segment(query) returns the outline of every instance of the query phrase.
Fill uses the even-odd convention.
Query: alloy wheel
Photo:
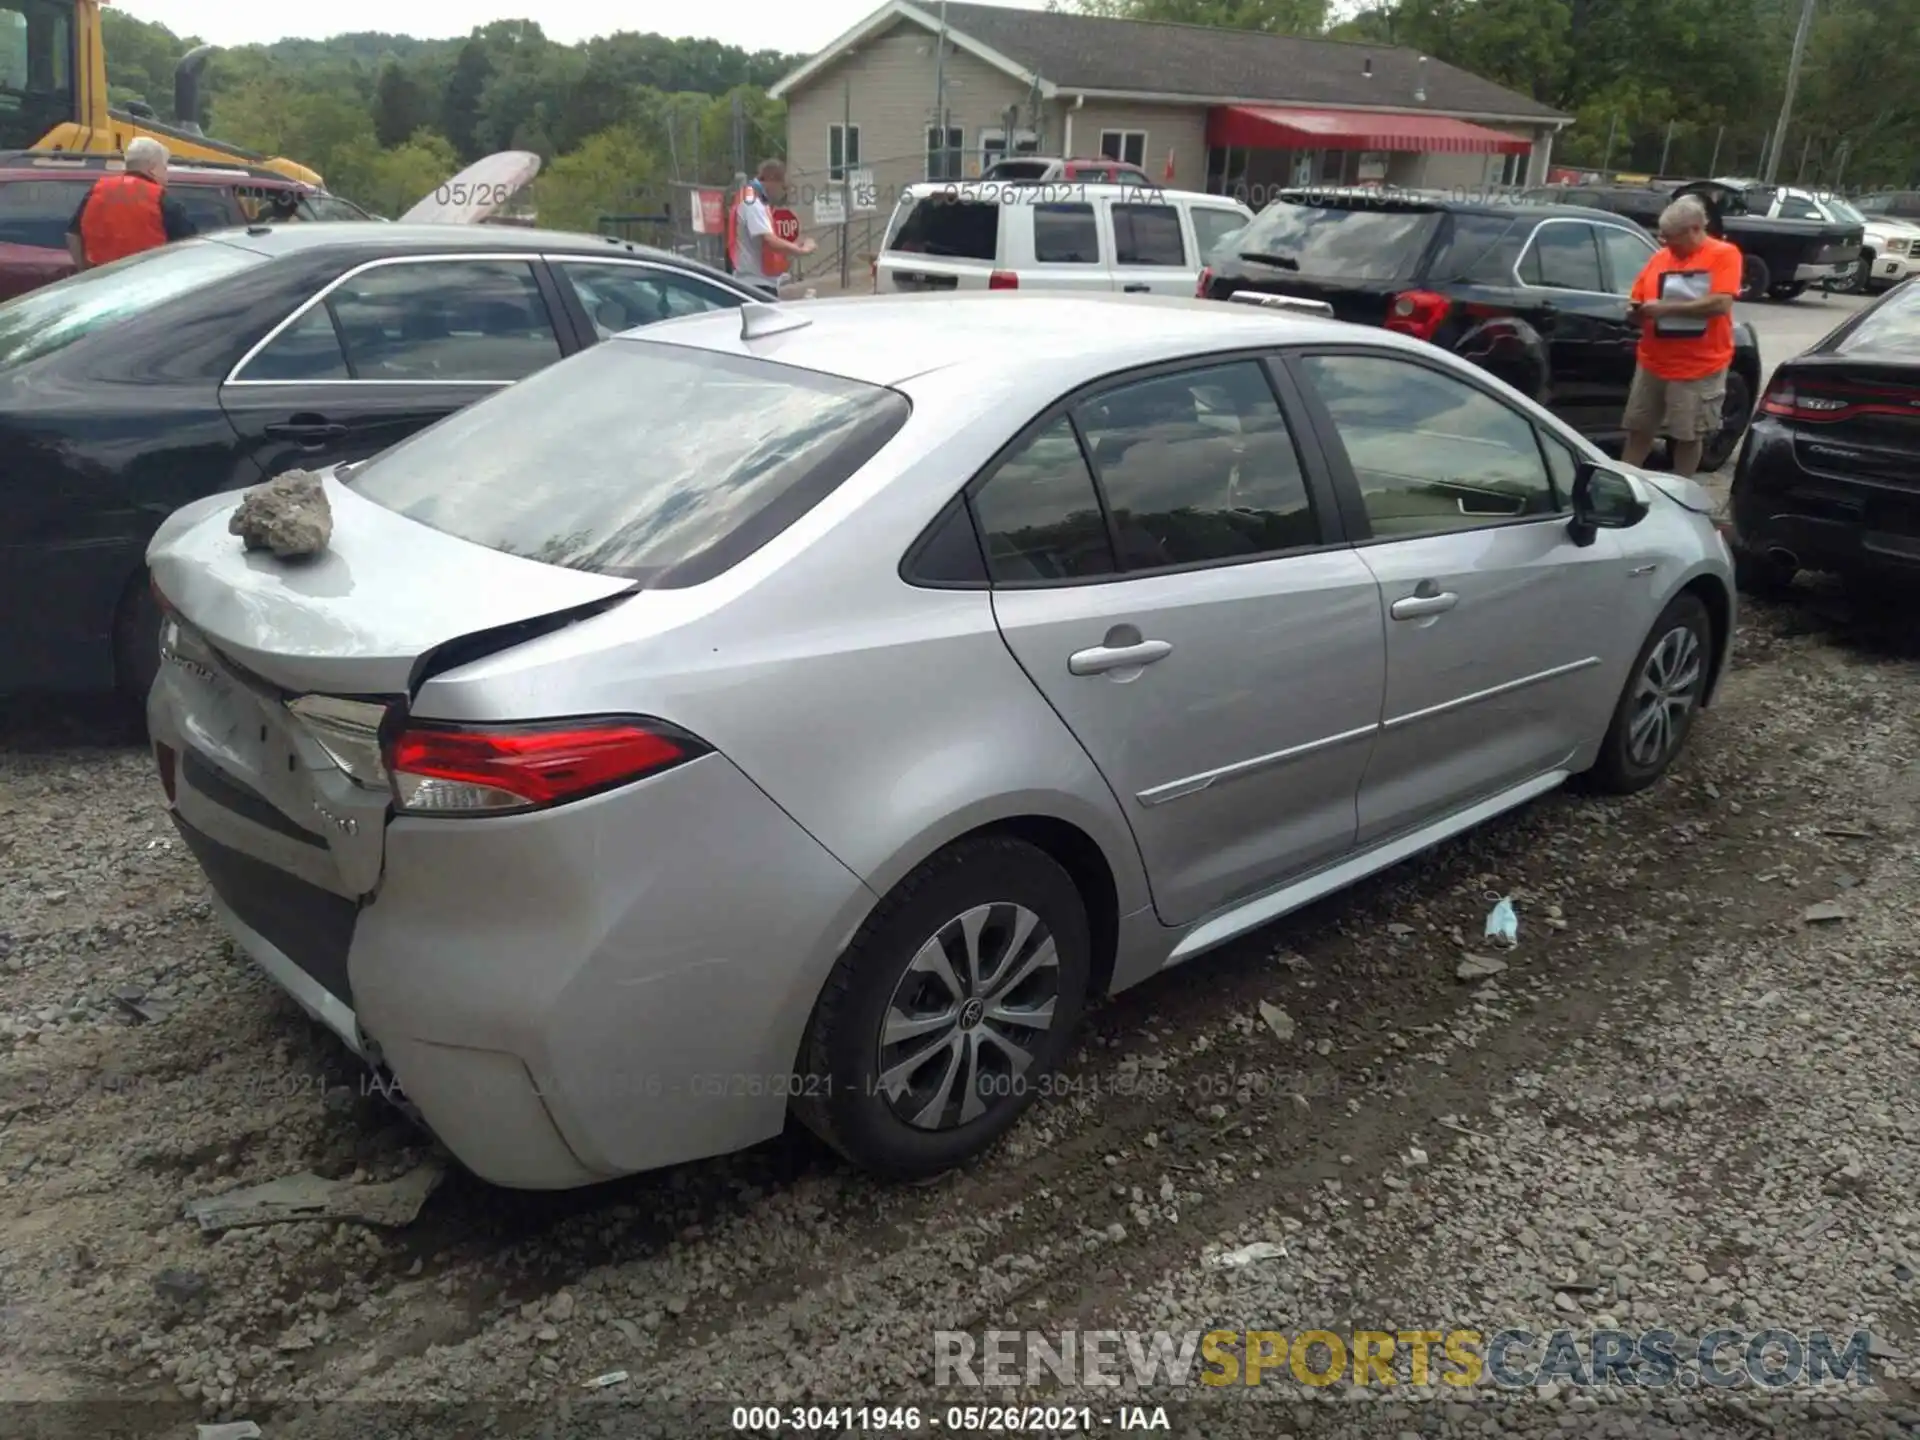
[[[1649,768],[1663,763],[1679,743],[1704,674],[1702,647],[1694,629],[1683,625],[1668,631],[1650,653],[1636,684],[1632,717],[1627,736],[1627,747],[1634,764]]]
[[[997,1105],[1022,1098],[1039,1043],[1054,1026],[1061,967],[1054,937],[1036,913],[1018,904],[996,903],[977,906],[945,923],[920,947],[896,986],[881,1023],[878,1045],[877,1085],[895,1117],[921,1130],[941,1130],[969,1124]]]

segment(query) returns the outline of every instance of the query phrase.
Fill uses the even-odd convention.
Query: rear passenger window
[[[236,378],[254,382],[294,382],[321,379],[345,380],[351,377],[329,309],[322,303],[313,307],[275,338]]]
[[[1071,580],[1110,575],[1117,569],[1094,483],[1070,421],[1063,417],[1034,435],[1002,462],[974,497],[973,505],[992,580],[1002,584]]]
[[[1125,266],[1184,267],[1187,263],[1179,213],[1174,206],[1166,204],[1129,204],[1115,203],[1111,210],[1116,246],[1116,264]]]
[[[462,260],[376,266],[342,283],[328,297],[355,379],[390,381],[516,381],[560,358],[558,338],[531,267],[522,261]]]
[[[1320,535],[1293,440],[1261,366],[1250,361],[1142,380],[1115,388],[1083,404],[1077,414],[1117,531],[1123,567],[1133,570],[1242,559],[1315,545]]]
[[[1092,206],[1088,204],[1041,204],[1033,207],[1035,261],[1047,263],[1096,265],[1100,260],[1098,234]]]
[[[1603,294],[1606,289],[1600,267],[1600,259],[1592,226],[1577,222],[1554,222],[1541,225],[1535,232],[1521,269],[1522,278],[1530,285]]]

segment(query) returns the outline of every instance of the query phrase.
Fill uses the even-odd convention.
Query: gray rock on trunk
[[[331,514],[319,474],[306,470],[292,470],[248,491],[230,521],[229,532],[242,538],[248,550],[269,550],[278,558],[296,558],[320,554],[326,549],[331,537]]]

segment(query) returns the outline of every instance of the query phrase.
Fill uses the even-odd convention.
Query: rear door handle
[[[1150,292],[1151,287],[1147,284],[1128,284],[1123,286],[1124,293],[1146,293]]]
[[[270,438],[292,440],[303,445],[315,446],[346,436],[349,427],[341,423],[329,422],[315,417],[310,419],[298,418],[285,422],[267,424],[264,431]]]
[[[1169,642],[1157,640],[1147,640],[1133,645],[1114,647],[1100,646],[1073,653],[1069,658],[1069,673],[1080,676],[1096,675],[1123,668],[1142,666],[1155,662],[1169,654],[1172,648]]]
[[[1451,591],[1437,594],[1409,596],[1394,602],[1390,611],[1393,619],[1400,620],[1410,620],[1435,615],[1449,611],[1457,605],[1459,596]]]

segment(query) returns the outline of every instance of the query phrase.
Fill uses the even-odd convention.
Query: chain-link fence
[[[1772,124],[1750,121],[1733,124],[1682,120],[1638,121],[1612,114],[1602,121],[1589,116],[1556,136],[1552,154],[1553,168],[1614,175],[1688,179],[1716,177],[1760,178],[1765,174],[1774,141]],[[1851,193],[1866,189],[1907,185],[1913,179],[1872,138],[1837,135],[1811,125],[1791,127],[1774,166],[1774,182],[1820,191]]]

